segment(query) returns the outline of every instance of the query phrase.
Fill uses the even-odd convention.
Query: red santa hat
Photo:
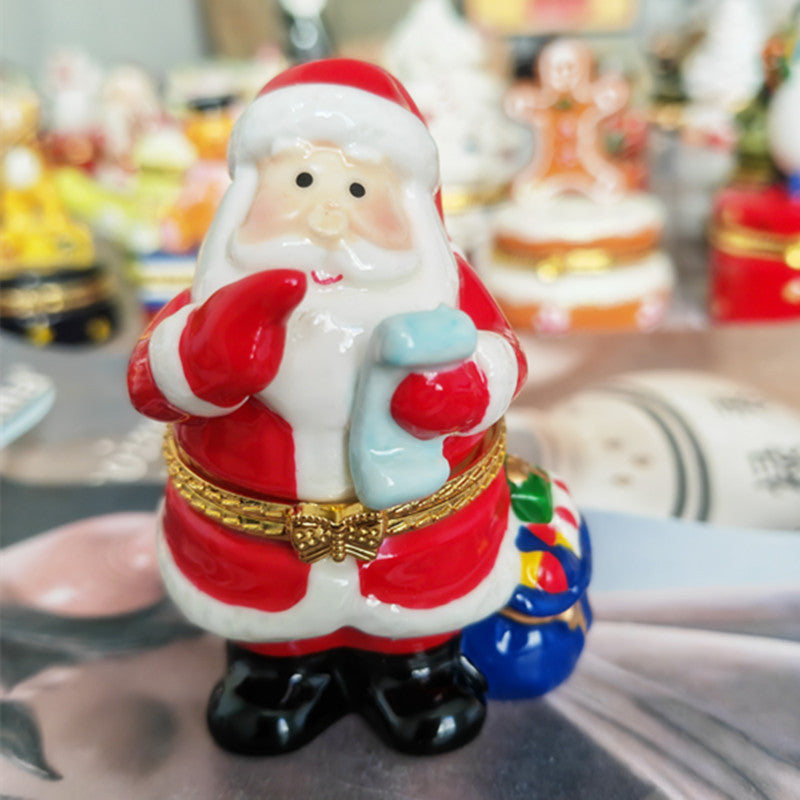
[[[231,173],[235,179],[237,167],[244,163],[252,163],[300,140],[337,143],[351,157],[374,160],[386,157],[404,174],[435,192],[439,184],[438,156],[435,144],[416,105],[400,82],[384,70],[372,64],[350,59],[330,59],[303,64],[289,69],[268,82],[239,119],[232,133],[228,154]]]

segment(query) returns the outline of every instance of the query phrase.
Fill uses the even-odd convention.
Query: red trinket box
[[[715,322],[765,321],[800,318],[800,198],[791,196],[785,187],[778,185],[764,186],[731,186],[720,192],[715,203],[710,234],[711,248],[711,272],[710,313]]]

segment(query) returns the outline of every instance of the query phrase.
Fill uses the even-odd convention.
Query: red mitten
[[[306,275],[296,270],[272,270],[254,274],[221,288],[190,314],[180,339],[180,354],[189,385],[197,397],[223,407],[235,406],[247,397],[260,391],[274,378],[281,361],[285,339],[287,318],[302,299],[306,290]]]
[[[490,399],[485,376],[473,362],[467,362],[457,368],[444,372],[422,373],[411,373],[399,384],[392,397],[390,411],[393,418],[403,429],[420,439],[431,439],[437,436],[469,431],[479,423],[485,414]]]

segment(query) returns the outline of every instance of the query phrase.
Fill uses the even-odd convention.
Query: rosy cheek
[[[379,192],[371,194],[355,204],[351,214],[351,225],[356,234],[381,247],[394,250],[408,250],[411,246],[410,224],[405,213],[393,197]]]
[[[266,191],[262,188],[258,191],[240,231],[241,240],[246,243],[252,243],[266,240],[286,232],[287,223],[293,215],[293,210],[279,194],[270,191]]]

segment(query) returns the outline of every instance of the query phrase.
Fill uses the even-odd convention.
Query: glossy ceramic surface
[[[619,77],[609,75],[594,79],[593,74],[594,58],[589,46],[579,40],[561,39],[544,48],[538,60],[539,83],[521,82],[509,90],[506,99],[506,109],[511,116],[533,128],[538,138],[532,162],[515,179],[515,192],[519,194],[529,189],[543,189],[554,192],[579,191],[601,199],[618,195],[629,188],[624,172],[612,162],[602,145],[599,126],[602,121],[624,108],[630,95],[629,86]]]
[[[461,745],[478,734],[485,715],[485,681],[460,650],[459,631],[505,605],[519,584],[551,594],[563,592],[572,575],[552,553],[537,553],[518,537],[520,520],[552,524],[552,542],[588,568],[588,553],[565,489],[526,467],[518,469],[522,493],[558,496],[551,506],[517,498],[506,477],[503,415],[525,378],[525,360],[516,337],[470,267],[453,252],[443,226],[433,142],[408,93],[386,72],[361,62],[339,60],[301,65],[274,79],[238,120],[229,146],[233,180],[200,253],[194,285],[163,308],[136,346],[129,368],[129,395],[140,412],[171,424],[165,451],[170,476],[159,526],[158,557],[168,592],[191,621],[231,641],[226,675],[212,694],[207,716],[214,739],[235,752],[276,753],[298,748],[346,712],[357,711],[386,740],[402,751],[437,754]]]
[[[719,193],[715,201],[711,231],[711,274],[710,311],[716,321],[726,323],[800,318],[800,198],[793,196],[786,185],[773,184],[765,186],[731,186]]]

